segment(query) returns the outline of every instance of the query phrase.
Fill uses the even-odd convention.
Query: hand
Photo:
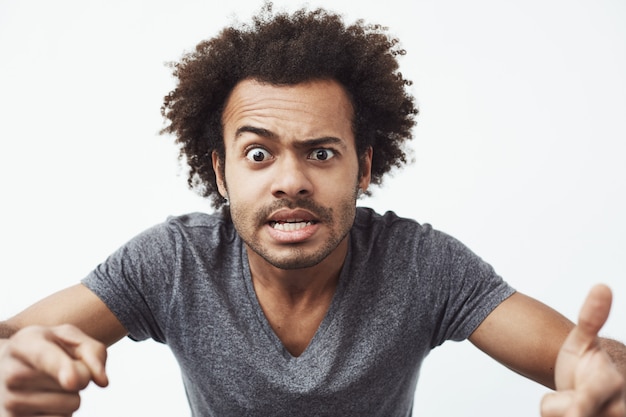
[[[590,292],[581,309],[577,326],[570,333],[562,346],[557,358],[555,373],[556,392],[548,394],[542,399],[541,410],[541,417],[626,417],[625,381],[607,353],[601,349],[598,337],[598,332],[607,320],[611,308],[612,296],[610,289],[603,285],[596,285]]]
[[[20,417],[40,415],[53,416],[70,416],[78,409],[80,402],[79,392],[92,381],[103,387],[109,384],[105,371],[106,353],[105,346],[70,324],[54,327],[31,326],[18,331],[9,339],[0,341],[0,417]]]

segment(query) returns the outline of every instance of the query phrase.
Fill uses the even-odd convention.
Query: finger
[[[70,391],[75,391],[85,388],[92,378],[91,372],[85,363],[72,357],[58,339],[51,328],[29,327],[15,334],[9,347],[11,355],[36,370],[42,372],[56,380],[63,389]]]
[[[610,311],[612,300],[612,294],[610,289],[602,283],[593,287],[590,291],[580,311],[577,324],[567,338],[563,346],[564,350],[577,355],[580,355],[597,342],[598,333],[608,318]]]
[[[619,402],[623,402],[623,377],[615,367],[606,353],[597,349],[591,356],[584,359],[589,362],[587,367],[594,370],[593,372],[585,375],[584,382],[577,388],[573,403],[566,416],[583,416],[612,415],[605,413],[607,409],[613,407],[612,403]]]
[[[75,326],[64,325],[57,328],[56,334],[65,349],[72,357],[81,361],[86,365],[95,383],[103,387],[108,385],[108,379],[105,368],[107,356],[106,346],[100,342],[86,335]]]
[[[626,404],[623,399],[619,399],[621,400],[616,400],[604,405],[601,409],[595,410],[590,413],[575,407],[571,407],[562,414],[554,415],[554,417],[624,417],[626,414]],[[542,416],[543,417],[549,417],[547,416]]]
[[[608,417],[622,417],[626,415],[626,402],[624,398],[618,398],[610,403],[604,410],[604,414]]]
[[[80,397],[78,393],[74,392],[43,392],[20,391],[16,392],[9,392],[3,400],[4,408],[13,415],[18,416],[65,415],[70,415],[80,407]]]
[[[547,394],[542,398],[540,406],[541,414],[542,417],[560,417],[564,415],[566,411],[570,408],[574,401],[574,395],[572,391],[563,391],[559,392],[552,392]]]
[[[6,390],[11,391],[18,391],[22,390],[29,391],[34,391],[36,390],[52,392],[57,391],[64,391],[56,379],[33,368],[20,360],[15,359],[3,362],[1,371]]]

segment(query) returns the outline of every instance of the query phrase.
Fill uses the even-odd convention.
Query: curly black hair
[[[345,25],[341,16],[322,9],[310,11],[301,9],[291,14],[274,12],[271,3],[266,3],[250,24],[241,24],[223,29],[216,37],[200,42],[193,52],[186,53],[179,62],[171,64],[174,76],[178,79],[177,87],[165,97],[160,113],[170,122],[161,132],[173,134],[180,149],[180,158],[189,165],[188,184],[205,197],[210,197],[214,207],[219,208],[226,202],[218,192],[211,154],[215,150],[223,160],[224,152],[221,115],[231,90],[241,81],[250,78],[276,85],[292,85],[315,79],[332,79],[338,81],[348,92],[354,108],[353,126],[358,154],[362,156],[369,146],[373,148],[371,183],[380,185],[384,175],[394,167],[400,167],[408,161],[403,143],[412,137],[412,131],[418,111],[407,88],[411,83],[400,74],[397,57],[405,54],[397,39],[387,35],[388,28],[378,25],[365,24],[362,19],[349,26]]]

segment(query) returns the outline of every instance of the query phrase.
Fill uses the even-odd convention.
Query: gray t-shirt
[[[382,216],[369,209],[359,208],[350,235],[349,249],[336,292],[326,315],[307,349],[298,357],[294,357],[285,349],[265,318],[254,292],[245,249],[230,220],[219,214],[192,214],[171,218],[137,236],[121,248],[83,280],[113,311],[135,340],[150,338],[168,345],[178,360],[193,416],[410,416],[421,363],[431,349],[446,341],[466,339],[495,307],[514,292],[487,264],[454,238],[411,220],[401,218],[390,212]]]

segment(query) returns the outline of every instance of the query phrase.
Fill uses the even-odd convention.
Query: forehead
[[[315,80],[293,85],[278,85],[263,83],[253,79],[246,79],[237,84],[230,94],[222,115],[222,123],[224,128],[225,140],[234,139],[233,134],[243,126],[251,126],[267,129],[278,135],[308,136],[329,135],[352,136],[353,107],[348,94],[341,84],[333,80]]]

